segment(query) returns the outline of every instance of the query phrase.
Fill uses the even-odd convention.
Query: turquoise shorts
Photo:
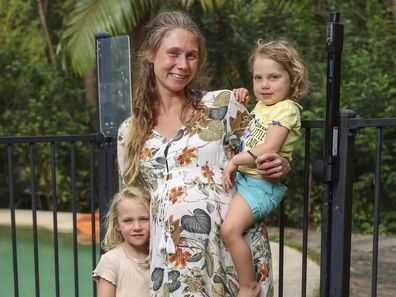
[[[287,188],[284,184],[280,183],[272,183],[262,179],[258,179],[250,177],[238,171],[236,175],[235,182],[238,191],[245,200],[246,200],[252,211],[254,222],[260,222],[265,216],[269,215],[272,211],[276,209],[280,203],[287,192]]]

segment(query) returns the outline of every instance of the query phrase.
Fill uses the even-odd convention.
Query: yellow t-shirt
[[[269,125],[279,125],[287,128],[289,132],[285,141],[279,153],[282,156],[292,160],[291,156],[293,148],[293,145],[298,138],[301,126],[300,112],[303,108],[299,104],[290,99],[286,99],[275,104],[268,106],[259,101],[251,113],[252,118],[241,139],[241,147],[240,151],[246,151],[257,145],[265,142],[265,138]],[[255,175],[257,174],[256,167],[243,166],[239,166],[238,170],[245,174]]]

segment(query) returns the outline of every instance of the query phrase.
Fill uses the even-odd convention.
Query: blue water
[[[19,289],[19,297],[36,297],[34,258],[33,245],[33,235],[32,230],[26,229],[17,229],[17,250]],[[40,297],[52,297],[56,296],[53,239],[53,235],[51,231],[43,230],[38,230],[38,240]],[[75,296],[73,248],[72,243],[72,234],[59,234],[58,238],[59,250],[59,266],[60,296],[65,297],[70,297]],[[0,297],[10,297],[15,296],[14,291],[13,269],[12,262],[12,248],[10,228],[0,227]],[[93,266],[91,252],[91,245],[78,245],[78,275],[79,279],[78,286],[78,292],[79,296],[88,297],[93,295],[93,289],[91,277]],[[99,247],[97,246],[97,253],[96,260],[98,263],[99,255]]]

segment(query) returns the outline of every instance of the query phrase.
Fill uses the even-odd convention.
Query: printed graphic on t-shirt
[[[242,144],[241,148],[243,149],[244,146],[251,148],[255,146],[260,143],[262,143],[264,139],[267,132],[267,127],[263,126],[259,120],[255,119],[253,124],[249,126],[249,127],[244,134],[241,139],[242,140]]]

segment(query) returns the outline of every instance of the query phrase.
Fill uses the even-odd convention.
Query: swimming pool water
[[[26,229],[17,229],[17,249],[19,292],[19,297],[32,297],[36,296],[35,292],[34,261],[33,236],[32,230]],[[40,297],[56,297],[55,284],[54,252],[53,247],[53,235],[51,231],[45,230],[38,230],[38,237]],[[75,296],[74,275],[74,267],[72,239],[72,234],[58,234],[59,256],[59,270],[60,296],[65,297],[70,297]],[[14,288],[12,258],[12,251],[11,232],[9,227],[0,227],[0,296],[9,297],[14,296]],[[93,296],[93,292],[91,276],[92,272],[92,266],[91,245],[78,245],[78,265],[79,287],[79,296],[87,297]],[[96,260],[98,263],[99,257],[99,248],[97,245],[96,249],[97,251]]]

